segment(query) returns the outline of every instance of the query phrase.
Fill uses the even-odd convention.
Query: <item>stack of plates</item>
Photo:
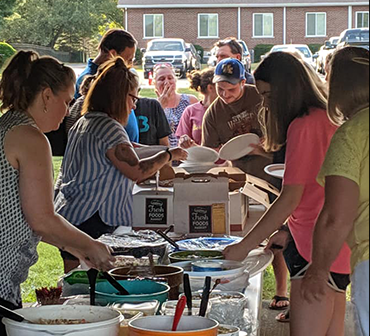
[[[217,166],[216,165],[215,162],[218,161],[219,157],[218,153],[214,150],[206,147],[194,147],[187,149],[188,155],[188,159],[181,164],[179,168],[183,168],[190,173],[204,173]]]

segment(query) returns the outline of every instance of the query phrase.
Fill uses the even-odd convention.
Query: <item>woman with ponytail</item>
[[[193,71],[188,77],[190,84],[190,88],[202,94],[203,96],[203,100],[186,108],[181,118],[176,134],[176,136],[180,139],[179,143],[181,147],[186,148],[196,145],[201,145],[202,137],[202,131],[203,119],[206,112],[210,105],[214,102],[217,97],[216,87],[213,83],[214,73],[214,69],[206,69],[202,71]]]
[[[21,296],[20,285],[27,279],[29,268],[38,261],[37,246],[40,240],[58,247],[85,261],[89,266],[105,270],[110,268],[114,260],[108,247],[92,239],[77,229],[60,216],[54,212],[53,197],[53,167],[50,146],[44,134],[57,129],[68,112],[68,107],[74,93],[75,76],[72,69],[49,57],[39,57],[36,53],[20,51],[11,61],[3,73],[0,85],[1,116],[0,121],[0,304],[12,309],[21,308]],[[0,325],[0,335],[5,335],[4,326]]]
[[[314,236],[312,264],[305,277],[302,287],[302,296],[310,303],[322,302],[325,298],[326,282],[331,266],[338,254],[343,243],[347,241],[352,251],[352,295],[355,308],[356,326],[356,336],[369,336],[369,330],[369,51],[361,48],[347,47],[335,53],[332,62],[332,69],[329,76],[329,104],[328,113],[331,120],[338,125],[342,125],[334,137],[318,179],[319,183],[325,186],[326,197],[325,204],[317,223]]]
[[[55,201],[55,207],[57,212],[80,229],[92,237],[97,238],[106,233],[111,233],[121,226],[131,227],[133,219],[133,199],[132,194],[134,182],[143,181],[152,176],[165,165],[173,160],[179,161],[187,158],[186,152],[179,148],[165,150],[152,157],[140,161],[129,139],[124,127],[128,121],[130,111],[136,108],[139,82],[137,76],[129,70],[122,58],[118,57],[103,64],[87,95],[82,112],[83,116],[73,127],[69,133],[69,138],[62,166],[61,178],[57,184],[59,188],[59,192]],[[62,251],[66,273],[77,266],[80,262],[72,254]]]

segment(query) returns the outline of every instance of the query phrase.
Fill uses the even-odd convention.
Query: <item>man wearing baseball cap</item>
[[[221,61],[217,66],[215,72],[214,81],[218,95],[218,97],[215,101],[209,108],[205,115],[203,123],[203,136],[202,145],[211,148],[218,150],[230,140],[237,136],[249,133],[254,133],[261,137],[262,133],[258,119],[258,112],[261,107],[262,99],[255,86],[246,84],[245,70],[243,65],[239,60],[230,58]],[[233,162],[233,165],[241,169],[248,174],[267,180],[270,178],[265,174],[264,168],[273,161],[265,157],[250,155]]]

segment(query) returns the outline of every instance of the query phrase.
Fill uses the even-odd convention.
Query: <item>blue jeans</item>
[[[369,260],[361,263],[356,267],[354,272],[352,276],[352,300],[355,307],[356,333],[357,336],[369,336]]]

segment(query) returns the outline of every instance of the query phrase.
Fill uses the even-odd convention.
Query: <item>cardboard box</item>
[[[174,216],[175,232],[182,234],[190,234],[196,236],[202,236],[212,234],[230,234],[230,210],[229,187],[229,179],[227,173],[221,173],[217,175],[207,174],[196,174],[192,175],[177,173],[174,183]]]
[[[149,230],[165,229],[172,225],[174,220],[174,192],[173,188],[166,188],[152,189],[142,188],[136,185],[135,185],[133,193],[134,211],[134,219],[133,228],[136,229],[151,229]]]
[[[249,208],[248,196],[243,192],[243,189],[240,189],[229,193],[230,195],[230,226],[232,232],[240,232],[244,231],[245,226],[246,226]]]

